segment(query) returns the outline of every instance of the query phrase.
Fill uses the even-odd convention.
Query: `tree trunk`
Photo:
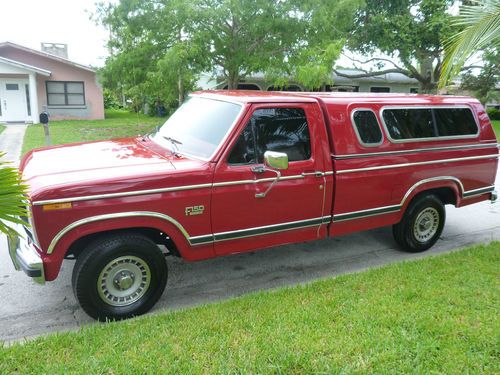
[[[421,89],[422,93],[427,94],[435,94],[437,89],[437,84],[430,81],[430,79],[423,82],[421,82]]]
[[[435,93],[437,88],[437,84],[434,79],[433,74],[434,76],[433,57],[425,56],[419,59],[420,71],[420,75],[426,80],[420,81],[421,85],[422,93],[430,94]]]
[[[184,101],[184,97],[185,99],[184,92],[184,78],[181,72],[179,70],[178,85],[178,93],[179,107]]]
[[[228,76],[227,74],[228,80],[228,90],[234,90],[238,88],[239,78],[240,80],[239,74],[236,72],[229,72]]]
[[[238,83],[237,79],[236,81],[232,79],[228,81],[228,90],[236,90],[238,87]]]
[[[180,67],[178,71],[178,94],[179,106],[183,105],[184,99],[184,94],[185,88],[182,67]],[[179,43],[183,42],[182,41],[182,28],[179,28],[177,38]]]

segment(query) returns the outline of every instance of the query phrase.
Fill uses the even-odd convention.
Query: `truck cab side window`
[[[257,160],[255,156],[255,144],[253,132],[253,128],[250,122],[245,128],[241,134],[230,155],[228,160],[229,164],[256,164]]]
[[[374,146],[379,145],[382,141],[382,133],[376,117],[374,113],[370,110],[356,110],[352,116],[355,128],[356,134],[361,144],[367,146]]]
[[[263,163],[263,156],[265,151],[273,151],[287,153],[290,162],[310,159],[311,155],[310,135],[307,121],[305,111],[299,108],[266,108],[262,109],[257,109],[241,134],[228,159],[229,164],[248,164]]]

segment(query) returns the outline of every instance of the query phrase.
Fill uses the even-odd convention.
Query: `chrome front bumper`
[[[17,231],[18,235],[14,234],[7,236],[8,247],[11,260],[16,270],[23,270],[26,274],[28,276],[34,279],[34,281],[40,284],[45,284],[45,279],[43,262],[33,243],[32,243],[27,234],[26,230],[22,225],[14,224],[9,224],[11,228]]]

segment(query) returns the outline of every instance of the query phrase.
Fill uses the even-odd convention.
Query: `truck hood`
[[[208,163],[194,159],[174,156],[170,151],[162,148],[151,141],[132,138],[65,145],[33,150],[24,157],[20,167],[25,181],[29,186],[30,197],[34,200],[39,199],[59,199],[79,195],[126,191],[131,188],[136,189],[146,189],[156,185],[159,180],[164,180],[187,172],[196,170],[200,172],[208,168]]]

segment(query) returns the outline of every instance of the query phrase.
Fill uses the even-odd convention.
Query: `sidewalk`
[[[6,156],[2,159],[14,162],[16,166],[20,163],[21,152],[24,136],[28,125],[22,124],[17,124],[15,125],[6,125],[6,129],[0,133],[0,152],[6,152]]]

